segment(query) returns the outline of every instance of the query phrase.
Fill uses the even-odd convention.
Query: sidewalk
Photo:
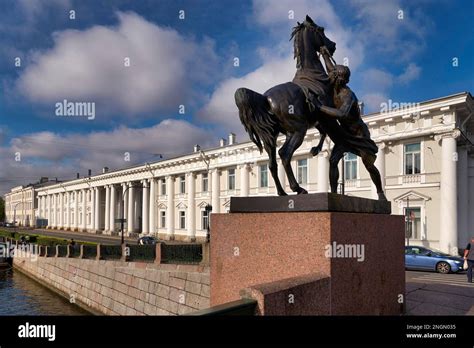
[[[426,284],[421,282],[411,281],[407,281],[406,285],[407,315],[474,315],[474,283],[472,287],[465,287],[452,285],[438,284]]]
[[[70,239],[72,238],[78,241],[92,242],[106,244],[119,245],[121,242],[121,236],[114,236],[91,233],[72,231],[57,230],[41,229],[28,229],[16,228],[17,232],[29,234],[36,234],[53,237],[65,239]],[[133,238],[125,237],[125,242],[133,244],[137,244],[137,239]],[[4,228],[4,230],[14,232],[14,228]]]

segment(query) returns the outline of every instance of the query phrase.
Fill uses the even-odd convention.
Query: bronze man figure
[[[337,184],[339,176],[338,164],[346,152],[350,152],[360,157],[363,163],[370,175],[372,180],[376,187],[379,200],[386,200],[382,187],[380,174],[375,165],[376,155],[378,149],[376,145],[370,137],[370,133],[367,126],[361,117],[357,98],[353,91],[347,85],[350,78],[350,69],[346,66],[333,64],[330,53],[326,47],[321,47],[320,52],[324,59],[329,76],[330,82],[334,89],[333,94],[333,101],[335,108],[323,105],[320,101],[315,101],[316,108],[329,117],[337,119],[346,135],[343,142],[336,142],[330,157],[330,169],[329,173],[331,190],[333,192],[337,192]]]

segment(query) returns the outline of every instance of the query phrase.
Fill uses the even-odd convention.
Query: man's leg
[[[376,156],[371,154],[363,153],[361,153],[361,157],[364,164],[364,165],[369,173],[372,180],[372,181],[376,187],[379,200],[387,200],[385,196],[383,191],[380,173],[376,166],[375,165]]]
[[[343,146],[336,144],[332,150],[329,162],[330,162],[329,175],[331,190],[332,193],[337,193],[338,182],[339,176],[338,164],[341,159],[344,155],[345,150],[344,146]]]
[[[468,265],[467,276],[469,284],[470,283],[472,283],[473,274],[474,262],[474,261],[468,260],[467,259]]]

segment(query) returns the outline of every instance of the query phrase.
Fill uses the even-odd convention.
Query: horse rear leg
[[[275,146],[265,145],[265,149],[269,157],[269,168],[274,181],[276,186],[278,195],[281,196],[287,195],[282,186],[278,176],[278,166],[276,160],[276,150]]]
[[[304,131],[300,131],[287,135],[284,145],[280,148],[279,153],[281,159],[291,188],[293,192],[297,192],[299,194],[304,194],[308,193],[305,189],[300,187],[300,186],[295,178],[293,171],[291,167],[291,159],[294,153],[301,145],[304,139],[306,132],[306,128]]]

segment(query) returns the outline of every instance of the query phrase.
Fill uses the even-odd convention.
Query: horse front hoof
[[[301,194],[308,194],[308,193],[304,188],[300,188],[300,191],[299,189],[297,193],[298,195]]]
[[[378,193],[378,200],[381,201],[387,201],[387,199],[384,193],[382,192],[380,193]]]
[[[282,196],[287,196],[288,194],[284,191],[282,191],[277,193],[279,194],[277,195]]]

